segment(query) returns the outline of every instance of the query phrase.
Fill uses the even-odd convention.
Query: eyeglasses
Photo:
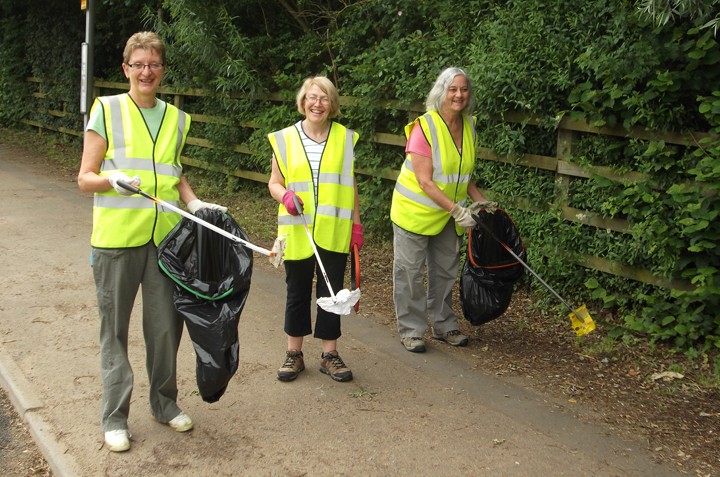
[[[309,103],[313,104],[319,101],[321,104],[326,105],[330,103],[330,99],[326,96],[320,97],[312,95],[313,96],[306,96],[305,100]]]
[[[161,63],[152,63],[148,64],[138,63],[133,63],[127,65],[129,68],[135,71],[142,71],[147,67],[149,67],[152,71],[156,71],[162,69],[165,65]]]

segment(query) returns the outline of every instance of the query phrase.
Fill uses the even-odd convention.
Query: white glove
[[[200,209],[205,208],[216,209],[223,213],[227,212],[227,207],[221,206],[216,204],[204,202],[198,199],[192,199],[187,205],[187,209],[193,214]]]
[[[135,187],[139,187],[141,185],[141,181],[138,175],[131,178],[123,172],[116,171],[111,174],[108,178],[109,182],[114,189],[117,193],[125,196],[129,196],[135,193],[124,188],[117,184],[118,181],[122,181],[126,183]]]
[[[485,210],[489,213],[493,213],[497,210],[498,204],[497,202],[484,200],[485,201],[479,201],[473,202],[469,207],[468,205],[468,210],[474,215],[478,214],[481,210]]]
[[[450,215],[454,218],[457,225],[464,228],[474,228],[477,224],[469,209],[456,204],[455,203],[453,207],[450,211]]]

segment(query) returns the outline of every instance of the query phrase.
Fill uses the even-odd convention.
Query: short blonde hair
[[[297,110],[301,115],[305,116],[305,111],[304,104],[308,90],[314,85],[318,86],[328,97],[330,101],[329,117],[334,118],[340,115],[339,102],[339,94],[333,83],[326,77],[322,76],[314,76],[306,79],[297,94],[296,99]]]
[[[123,54],[123,62],[127,64],[128,63],[133,52],[137,49],[151,50],[157,53],[160,57],[163,64],[166,64],[166,52],[164,43],[157,33],[148,31],[134,33],[126,43]]]

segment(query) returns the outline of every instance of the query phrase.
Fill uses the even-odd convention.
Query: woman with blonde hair
[[[357,186],[354,176],[354,147],[358,139],[358,134],[333,120],[339,115],[339,95],[333,83],[325,77],[317,76],[305,80],[296,97],[297,111],[305,117],[293,125],[268,135],[273,152],[271,177],[268,185],[271,196],[278,202],[278,236],[286,235],[286,248],[284,252],[287,292],[284,330],[287,335],[287,348],[285,360],[277,373],[277,380],[292,381],[305,369],[302,349],[304,337],[312,333],[311,310],[313,276],[321,276],[313,249],[304,227],[307,223],[331,285],[336,290],[342,289],[348,255],[353,246],[362,247],[364,241],[359,209]],[[337,381],[344,382],[352,379],[352,371],[347,367],[337,351],[337,341],[341,334],[340,316],[317,306],[314,336],[322,341],[320,371]],[[329,292],[326,281],[317,279],[316,297],[328,297]]]

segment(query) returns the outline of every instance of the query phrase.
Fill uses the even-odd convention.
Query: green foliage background
[[[234,169],[269,173],[267,134],[299,119],[291,98],[304,78],[318,73],[332,78],[346,99],[340,121],[362,134],[357,153],[358,168],[377,173],[398,169],[403,159],[400,148],[367,141],[376,133],[400,134],[410,118],[407,109],[422,103],[438,72],[450,65],[465,67],[473,80],[481,146],[512,159],[526,153],[551,156],[557,155],[557,126],[562,117],[586,122],[595,127],[704,132],[695,144],[679,145],[662,141],[579,134],[569,160],[583,167],[602,166],[614,171],[616,180],[597,175],[560,184],[555,174],[510,162],[478,161],[476,180],[489,196],[501,202],[516,221],[530,251],[531,267],[568,297],[592,297],[594,309],[605,308],[606,324],[618,334],[641,334],[694,354],[720,349],[720,220],[720,143],[720,46],[707,20],[718,15],[716,1],[701,15],[681,14],[659,26],[640,11],[648,2],[599,0],[591,2],[560,0],[475,1],[425,0],[168,1],[97,0],[96,9],[95,77],[125,82],[120,70],[122,47],[129,34],[141,29],[155,29],[167,40],[169,64],[167,83],[179,88],[199,88],[216,93],[211,97],[195,97],[183,106],[191,114],[222,118],[222,122],[196,122],[192,134],[209,139],[217,148],[188,147],[187,156]],[[78,130],[79,44],[84,40],[84,16],[76,2],[41,0],[30,3],[0,0],[0,125],[10,125],[21,119],[49,120],[40,110],[62,110],[71,114],[53,118],[54,126]],[[392,182],[372,176],[360,176],[363,204],[365,228],[378,237],[390,236],[389,205]],[[684,290],[659,287],[572,265],[574,256],[585,254],[649,270],[657,277],[682,280],[693,285]],[[606,217],[627,220],[630,225],[626,232],[614,232],[562,220],[559,207],[564,199],[567,205]],[[42,101],[30,96],[29,76],[51,79]],[[502,119],[514,112],[531,113],[537,121],[516,123]],[[237,143],[248,147],[250,154],[235,151]]]

